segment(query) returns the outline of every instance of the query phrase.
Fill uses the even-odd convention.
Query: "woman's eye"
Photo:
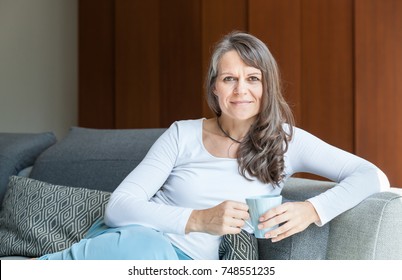
[[[259,78],[255,76],[253,76],[249,77],[249,80],[252,81],[260,81],[260,79]]]
[[[235,78],[230,76],[226,77],[225,76],[223,80],[228,82],[231,81],[235,81]]]

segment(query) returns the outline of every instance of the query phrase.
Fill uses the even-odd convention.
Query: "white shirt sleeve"
[[[294,137],[289,146],[289,150],[287,154],[292,173],[305,172],[314,174],[325,177],[339,184],[321,194],[308,200],[313,204],[320,218],[319,226],[324,224],[343,212],[353,207],[372,194],[389,189],[389,183],[387,177],[381,170],[371,163],[357,156],[332,146],[301,129],[295,128]]]
[[[168,233],[185,234],[185,226],[193,209],[179,207],[157,203],[150,201],[151,197],[162,187],[175,165],[178,153],[178,132],[176,122],[155,142],[143,160],[121,183],[112,194],[105,212],[105,223],[109,226],[114,227],[123,226],[131,224],[137,224],[149,227]]]

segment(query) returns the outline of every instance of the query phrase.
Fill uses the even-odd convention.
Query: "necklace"
[[[221,126],[220,121],[219,123],[219,118],[217,118],[217,123],[219,128],[225,136],[232,140],[233,141],[240,144],[242,142],[240,141],[236,139],[235,139],[228,134]]]

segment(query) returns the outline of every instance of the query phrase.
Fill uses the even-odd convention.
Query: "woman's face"
[[[218,65],[218,73],[215,84],[214,93],[218,98],[219,105],[223,116],[238,120],[254,120],[256,116],[260,111],[261,100],[263,92],[262,73],[259,69],[246,65],[235,50],[224,53]]]

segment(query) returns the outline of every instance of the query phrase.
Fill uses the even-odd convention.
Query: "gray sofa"
[[[104,130],[73,127],[64,139],[57,141],[52,133],[20,134],[0,133],[0,197],[2,205],[0,212],[0,259],[35,257],[47,253],[63,249],[82,238],[93,221],[101,217],[110,194],[127,174],[140,162],[152,144],[165,129],[146,129]],[[275,244],[267,240],[258,239],[258,254],[261,259],[402,259],[402,195],[399,189],[392,188],[390,192],[374,194],[352,209],[342,214],[323,227],[312,225],[304,231]],[[287,182],[282,194],[288,200],[304,200],[334,186],[332,182],[293,178]]]

